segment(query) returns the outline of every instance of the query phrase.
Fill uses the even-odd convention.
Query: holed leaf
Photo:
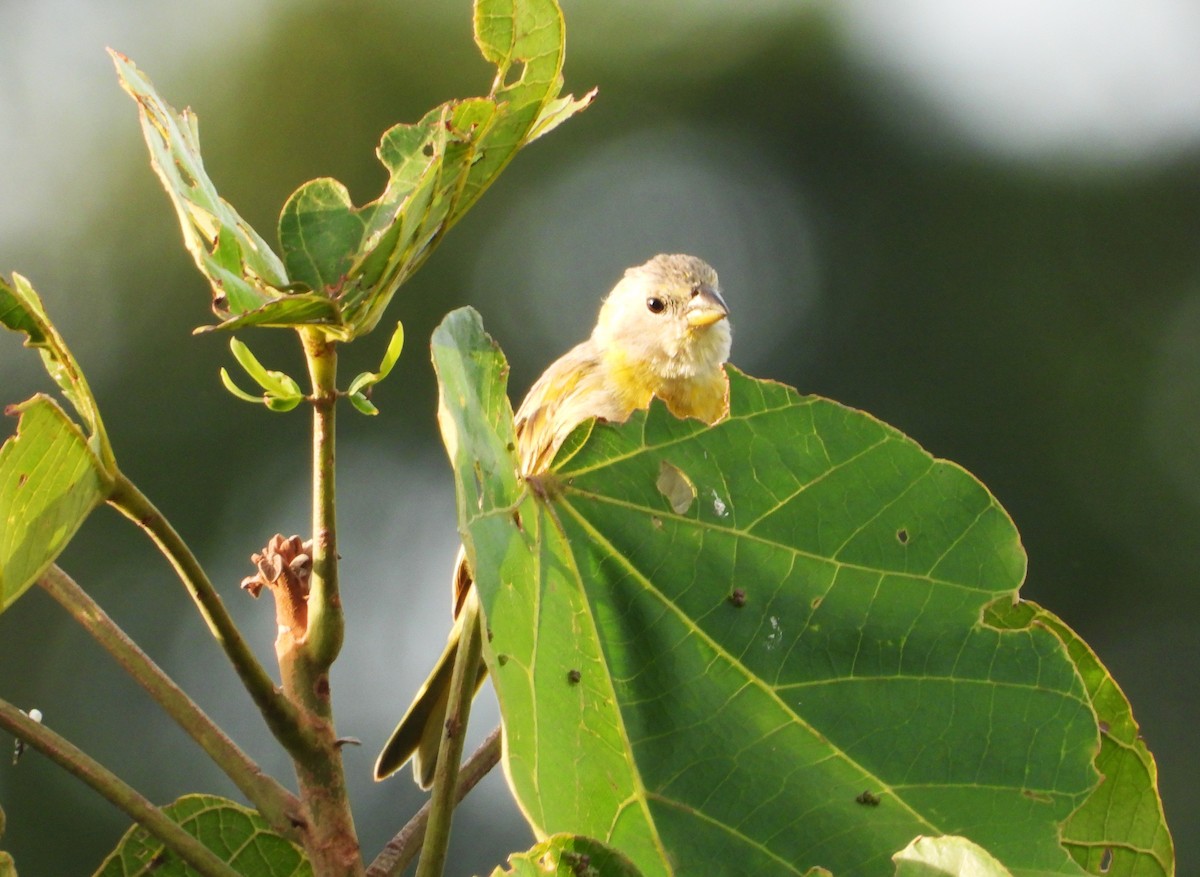
[[[245,877],[311,877],[312,870],[302,851],[289,841],[273,832],[258,813],[228,800],[208,795],[188,795],[163,808],[167,815]],[[96,877],[184,877],[195,873],[140,826],[134,826],[123,837],[117,847],[96,872]]]
[[[1088,689],[1060,636],[1043,624],[1004,628],[983,619],[989,606],[1015,599],[1025,571],[1024,554],[1011,519],[981,483],[953,463],[935,459],[899,432],[864,413],[729,369],[731,416],[714,427],[674,418],[657,402],[622,425],[585,423],[568,439],[548,473],[522,484],[514,474],[503,361],[472,311],[452,313],[434,335],[444,425],[459,492],[460,523],[492,638],[485,648],[505,720],[507,777],[538,834],[578,831],[624,850],[644,873],[801,873],[821,865],[836,874],[891,875],[891,855],[919,835],[960,835],[978,844],[1016,876],[1084,873],[1060,842],[1060,830],[1096,787],[1099,732]],[[659,485],[665,462],[695,487],[696,499],[680,512]]]
[[[429,255],[442,235],[465,213],[522,146],[588,105],[592,95],[579,99],[560,97],[564,34],[561,11],[554,0],[476,0],[475,37],[485,57],[497,66],[496,82],[489,96],[446,102],[414,125],[397,125],[384,134],[376,153],[389,172],[389,181],[380,197],[360,208],[353,205],[344,186],[334,179],[315,180],[298,189],[285,205],[280,221],[280,237],[289,276],[315,290],[336,295],[340,310],[353,335],[372,330],[395,291]],[[521,75],[509,83],[511,71],[522,64]]]
[[[1095,764],[1104,779],[1063,827],[1063,842],[1077,862],[1092,874],[1103,874],[1109,877],[1171,877],[1174,873],[1174,848],[1157,789],[1157,771],[1155,761],[1141,737],[1126,696],[1089,646],[1056,615],[1033,603],[1025,602],[1015,605],[996,604],[989,608],[984,621],[1003,629],[1024,629],[1035,625],[1052,631],[1063,643],[1082,678],[1098,720],[1101,733],[1101,748]]]
[[[0,613],[29,588],[65,547],[89,513],[109,496],[112,481],[81,430],[52,398],[39,394],[22,404],[13,406],[8,411],[20,414],[16,433],[0,447],[0,513],[4,525],[0,531]]]
[[[339,335],[339,314],[335,304],[323,295],[296,293],[281,260],[261,236],[218,193],[206,171],[201,158],[197,117],[190,110],[176,111],[158,95],[149,79],[125,56],[110,49],[122,86],[138,104],[140,120],[154,169],[175,206],[187,248],[212,287],[212,307],[226,329],[252,325],[288,326],[318,324]]]

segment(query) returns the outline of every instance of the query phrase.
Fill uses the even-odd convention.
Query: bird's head
[[[628,269],[604,302],[592,338],[602,350],[613,352],[624,360],[648,368],[661,380],[681,380],[710,372],[728,359],[731,343],[728,308],[721,295],[716,271],[701,259],[686,255],[658,255],[642,265]]]

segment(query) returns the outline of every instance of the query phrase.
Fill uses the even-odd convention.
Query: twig
[[[245,642],[212,584],[187,545],[162,514],[123,473],[118,471],[109,503],[144,530],[156,544],[171,564],[188,590],[214,636],[223,649],[273,734],[294,757],[310,755],[320,749],[314,736],[302,726],[296,707],[285,698]]]
[[[449,707],[437,758],[426,833],[415,877],[439,877],[443,874],[454,808],[457,780],[471,704],[476,692],[476,680],[481,658],[482,640],[478,599],[472,590],[461,612],[462,634],[452,673],[449,695]]]
[[[338,395],[336,385],[337,345],[317,329],[305,329],[301,334],[312,385],[313,427],[313,499],[312,566],[308,604],[308,621],[303,648],[316,669],[322,673],[331,666],[341,648],[344,635],[344,620],[339,591],[336,532],[335,455],[335,412]]]
[[[53,731],[31,719],[14,706],[0,698],[0,726],[21,739],[63,768],[83,781],[129,816],[204,877],[238,877],[236,871],[149,801],[111,772]]]
[[[193,739],[225,773],[277,832],[298,841],[297,825],[303,817],[299,800],[252,761],[124,632],[74,580],[55,564],[39,580],[39,585],[66,610]]]
[[[417,813],[386,845],[367,870],[366,877],[399,877],[419,852],[425,837],[432,801],[427,801]],[[501,755],[501,729],[498,725],[477,749],[461,766],[454,798],[456,805],[499,763]]]

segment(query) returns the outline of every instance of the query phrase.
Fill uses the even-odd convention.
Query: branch
[[[313,428],[313,499],[311,555],[303,613],[289,612],[287,626],[281,624],[276,647],[284,693],[300,712],[301,720],[316,740],[315,752],[293,756],[300,795],[308,817],[305,847],[316,874],[363,875],[362,856],[350,807],[340,746],[334,727],[329,670],[341,647],[344,634],[344,621],[338,588],[336,532],[335,459],[335,421],[337,348],[320,329],[306,327],[299,331],[312,382]],[[274,589],[278,612],[284,591]]]
[[[33,747],[67,771],[83,781],[129,816],[204,877],[238,877],[236,871],[149,801],[111,772],[53,731],[32,720],[16,707],[0,698],[0,726]]]
[[[426,835],[415,877],[439,877],[443,874],[454,807],[456,803],[455,791],[471,704],[476,692],[476,681],[481,659],[482,638],[478,597],[472,588],[462,608],[462,635],[452,672],[449,695],[449,707],[437,757]]]
[[[296,828],[303,818],[299,800],[258,766],[154,663],[74,580],[55,564],[39,580],[39,585],[83,627],[208,755],[234,783],[276,831],[295,840],[299,839]]]
[[[425,838],[432,802],[428,800],[417,813],[381,851],[366,872],[366,877],[399,877],[420,851]],[[499,763],[501,755],[501,727],[496,727],[460,768],[454,801],[458,803]]]
[[[281,693],[248,646],[229,615],[211,582],[186,544],[162,514],[123,473],[118,472],[109,503],[144,530],[172,565],[192,597],[212,633],[225,652],[246,689],[262,713],[271,732],[294,757],[311,754],[319,749],[315,739],[300,723],[297,709]]]
[[[340,651],[344,635],[344,618],[340,599],[337,560],[335,470],[335,406],[338,396],[336,384],[337,350],[335,343],[319,330],[307,329],[300,332],[312,384],[313,426],[313,452],[312,567],[308,605],[308,622],[303,646],[316,671],[323,674],[330,667]]]

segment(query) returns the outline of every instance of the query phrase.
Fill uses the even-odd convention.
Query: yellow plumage
[[[677,417],[695,417],[712,424],[727,412],[727,386],[722,366],[729,355],[731,334],[715,271],[702,260],[687,255],[661,255],[627,271],[605,300],[591,336],[555,361],[534,384],[514,416],[521,475],[544,473],[566,436],[583,421],[594,417],[619,423],[658,396]],[[415,778],[423,788],[431,783],[446,712],[449,683],[462,627],[456,623],[437,665],[380,754],[375,767],[376,779],[386,778],[413,757]],[[465,601],[475,595],[461,549],[454,575],[456,617]]]

